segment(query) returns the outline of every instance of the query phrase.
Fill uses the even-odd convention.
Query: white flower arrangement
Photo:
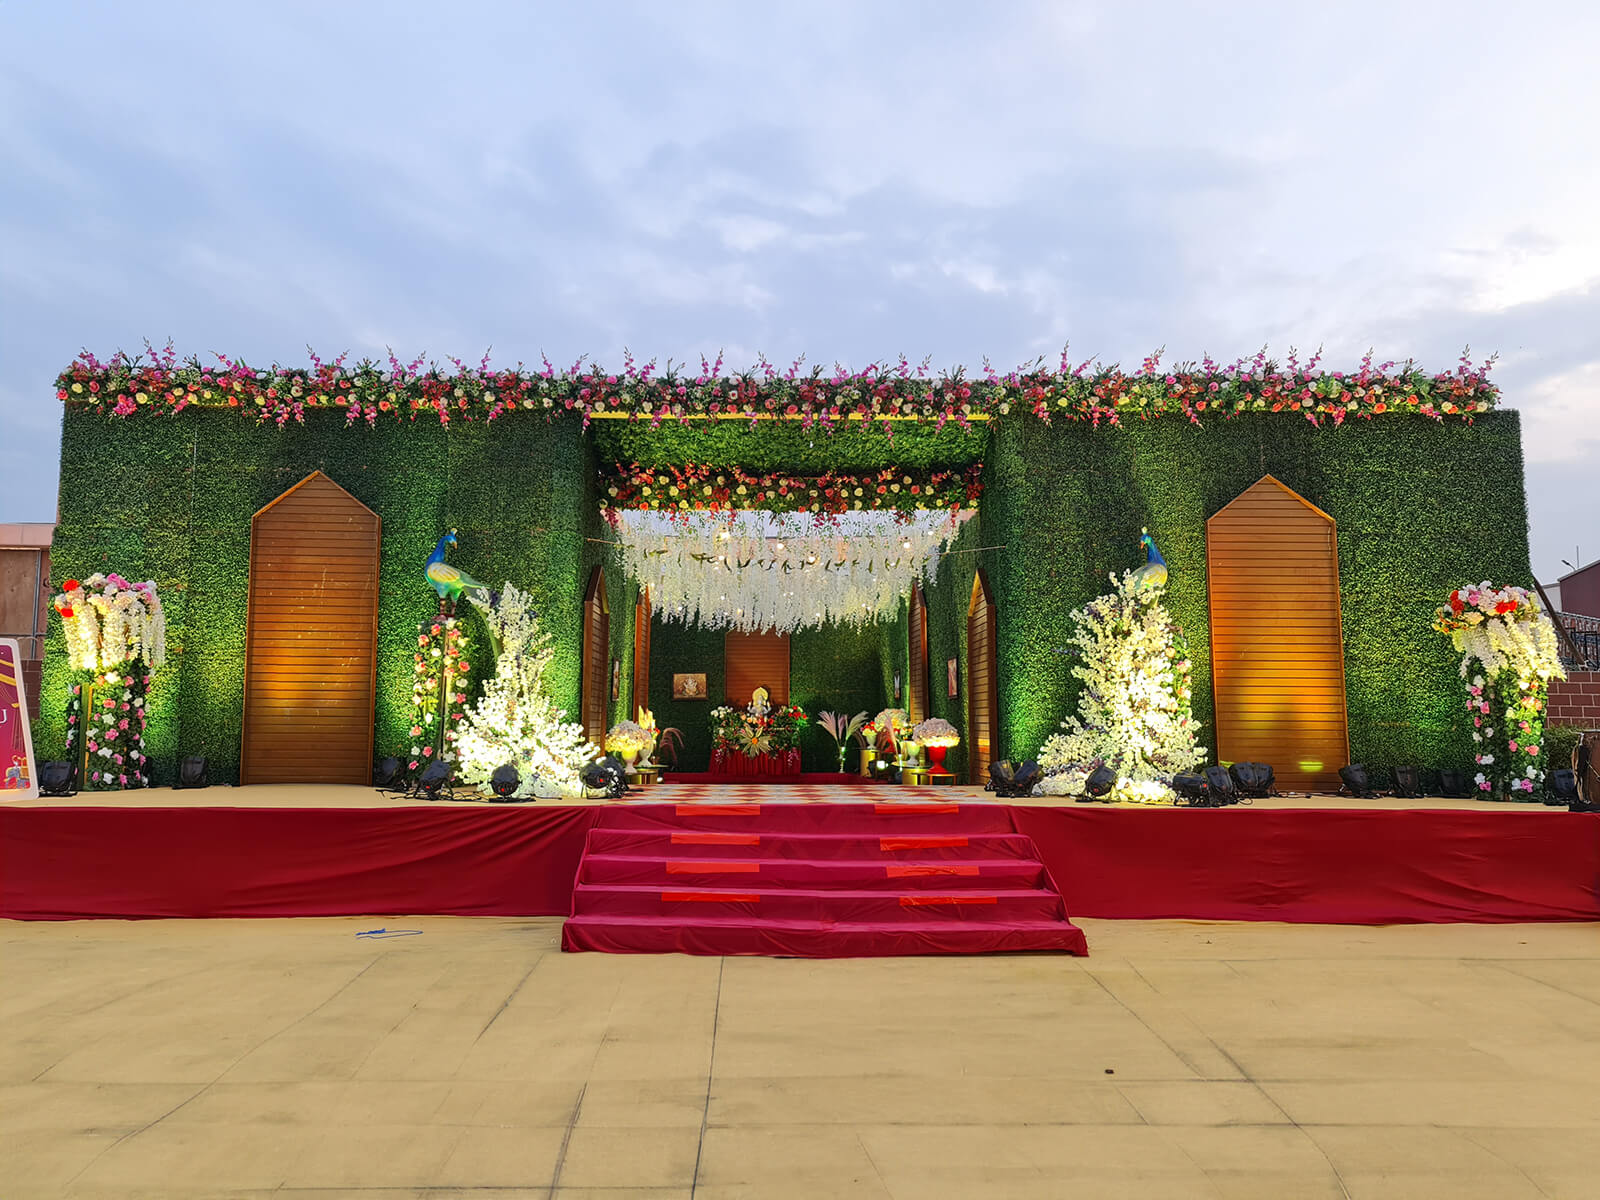
[[[152,670],[164,664],[166,651],[166,621],[154,581],[131,583],[119,575],[95,573],[81,582],[70,578],[52,603],[62,620],[69,656],[75,668],[98,671],[111,670],[126,662],[142,661]]]
[[[936,717],[930,717],[917,724],[912,731],[912,737],[918,745],[934,747],[952,747],[959,744],[960,738],[955,728],[946,720]]]

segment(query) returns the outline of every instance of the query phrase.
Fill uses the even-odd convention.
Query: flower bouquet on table
[[[743,710],[724,705],[711,710],[709,717],[712,739],[712,768],[717,771],[735,756],[750,759],[772,756],[798,767],[800,733],[808,721],[801,706],[790,704],[770,705],[763,713],[754,707]]]
[[[899,708],[888,708],[879,712],[870,724],[875,734],[877,745],[893,754],[898,751],[900,741],[912,725],[907,710]]]
[[[960,738],[952,724],[942,718],[930,717],[917,724],[912,731],[912,736],[917,744],[927,748],[932,771],[945,773],[944,758],[949,748],[959,744]]]
[[[616,755],[624,762],[631,773],[638,761],[646,761],[655,743],[655,734],[636,722],[625,719],[612,726],[604,740],[604,748],[607,753]]]

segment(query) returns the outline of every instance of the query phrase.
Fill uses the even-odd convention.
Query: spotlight
[[[1471,793],[1466,772],[1462,770],[1453,768],[1444,768],[1439,771],[1440,781],[1440,795],[1446,798],[1467,798]]]
[[[1218,764],[1205,767],[1203,772],[1207,796],[1212,806],[1219,807],[1238,803],[1239,797],[1232,778],[1227,770]]]
[[[1255,798],[1264,798],[1272,795],[1275,778],[1274,770],[1271,765],[1257,762],[1242,762],[1232,764],[1228,771],[1238,795]]]
[[[621,761],[612,756],[606,756],[587,765],[580,776],[588,791],[597,793],[606,798],[618,798],[628,790],[625,769]]]
[[[1080,802],[1106,801],[1117,781],[1116,771],[1102,764],[1091,772],[1085,781],[1085,795],[1080,798]]]
[[[449,782],[450,770],[448,765],[440,761],[434,761],[427,766],[417,783],[417,788],[428,800],[437,800],[441,791]]]
[[[1339,794],[1345,794],[1347,790],[1350,795],[1361,798],[1375,798],[1377,794],[1372,788],[1366,766],[1362,764],[1348,764],[1338,769],[1342,784]]]
[[[992,791],[998,796],[1008,798],[1024,797],[1030,795],[1040,773],[1039,764],[1033,760],[1028,760],[1019,767],[1008,761],[990,763],[989,771],[990,778],[985,789]]]
[[[1191,772],[1176,774],[1171,781],[1171,785],[1181,801],[1191,806],[1209,806],[1204,776]]]
[[[1565,806],[1576,811],[1584,811],[1579,795],[1577,773],[1568,767],[1550,772],[1546,781],[1546,791],[1544,802],[1547,806]]]
[[[176,787],[184,789],[204,788],[208,786],[207,769],[207,758],[202,755],[184,757],[180,762]]]
[[[495,769],[490,778],[491,790],[497,799],[506,800],[513,798],[521,783],[520,776],[514,765],[507,763]]]
[[[77,768],[75,763],[59,761],[50,761],[41,764],[39,776],[41,796],[65,797],[77,794],[75,785]]]
[[[399,790],[397,785],[402,782],[403,777],[401,759],[391,756],[383,759],[377,764],[374,774],[374,785],[380,790]]]
[[[1398,766],[1393,769],[1394,779],[1394,795],[1403,798],[1415,798],[1423,795],[1419,769],[1414,766]]]

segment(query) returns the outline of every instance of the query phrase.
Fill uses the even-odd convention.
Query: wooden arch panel
[[[967,742],[970,783],[981,785],[988,781],[988,769],[997,752],[998,708],[996,616],[993,599],[983,570],[975,574],[969,605],[967,656]]]
[[[929,717],[929,668],[928,607],[921,586],[914,586],[909,602],[908,665],[906,688],[906,706],[909,718],[914,724]]]
[[[1218,756],[1222,762],[1259,761],[1273,765],[1279,787],[1285,790],[1326,790],[1338,787],[1337,770],[1348,761],[1348,736],[1335,521],[1271,476],[1265,476],[1207,522],[1207,555],[1212,663]]]
[[[744,708],[751,703],[752,694],[757,687],[766,687],[772,705],[787,704],[790,696],[791,647],[789,634],[770,631],[748,633],[731,631],[725,634],[724,663],[724,692],[726,703],[736,708]]]
[[[252,523],[246,644],[245,687],[240,783],[307,783],[370,784],[373,754],[380,518],[318,470],[255,514]]]
[[[597,566],[592,572],[584,600],[582,680],[582,720],[585,736],[597,746],[602,746],[608,729],[608,705],[610,670],[609,635],[609,607],[603,570]]]

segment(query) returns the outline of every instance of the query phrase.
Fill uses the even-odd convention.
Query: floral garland
[[[145,753],[146,703],[152,673],[166,658],[166,620],[154,581],[132,583],[118,574],[93,574],[83,581],[67,579],[52,605],[62,620],[70,662],[76,670],[96,673],[87,691],[82,681],[72,686],[67,718],[66,749],[70,762],[85,755],[83,784],[90,788],[135,788],[149,785],[149,763]]]
[[[474,367],[452,357],[453,374],[424,359],[327,363],[312,353],[310,366],[257,369],[219,354],[215,365],[179,360],[170,344],[159,350],[146,344],[149,358],[118,353],[104,362],[86,350],[56,379],[57,398],[124,418],[142,412],[179,412],[191,406],[232,407],[280,427],[318,407],[345,411],[347,424],[385,419],[494,420],[513,412],[628,418],[653,425],[683,419],[794,420],[829,431],[842,423],[911,420],[962,424],[1027,412],[1047,423],[1057,418],[1112,423],[1173,415],[1198,424],[1203,416],[1265,411],[1297,415],[1318,426],[1398,412],[1467,420],[1496,406],[1500,390],[1487,377],[1495,359],[1475,365],[1464,351],[1455,370],[1429,374],[1413,364],[1375,363],[1370,353],[1351,371],[1324,371],[1318,355],[1303,363],[1293,351],[1281,362],[1259,353],[1223,366],[1210,358],[1165,369],[1158,350],[1132,372],[1086,360],[1074,366],[1065,351],[1054,368],[1039,360],[1003,374],[988,364],[970,376],[960,367],[934,375],[926,362],[914,369],[904,356],[859,370],[803,371],[803,356],[782,373],[763,357],[747,371],[725,374],[721,356],[695,370],[638,363],[628,354],[620,371],[580,360],[560,371],[544,358],[541,369],[492,369],[486,356]]]
[[[714,511],[759,509],[771,511],[835,514],[859,510],[890,510],[908,515],[919,510],[952,509],[975,506],[982,492],[982,463],[961,469],[911,472],[892,467],[860,475],[830,473],[814,477],[746,472],[737,468],[696,465],[650,469],[635,464],[615,467],[603,474],[600,508],[620,510]]]
[[[440,615],[417,625],[417,648],[414,655],[413,706],[409,735],[412,739],[407,769],[414,771],[434,758],[452,765],[458,761],[458,725],[463,720],[467,698],[464,682],[470,673],[470,640],[461,617]]]
[[[809,720],[799,704],[775,705],[765,713],[738,709],[725,705],[712,709],[709,716],[714,755],[740,754],[753,758],[766,753],[779,754],[798,748],[800,733]]]
[[[1473,716],[1477,790],[1487,793],[1509,790],[1530,794],[1544,777],[1542,743],[1548,681],[1566,677],[1560,663],[1556,630],[1533,593],[1519,587],[1496,588],[1487,582],[1454,589],[1445,605],[1436,610],[1432,627],[1448,635],[1461,655],[1460,673],[1467,686],[1466,710]],[[1473,662],[1482,669],[1473,673]]]

